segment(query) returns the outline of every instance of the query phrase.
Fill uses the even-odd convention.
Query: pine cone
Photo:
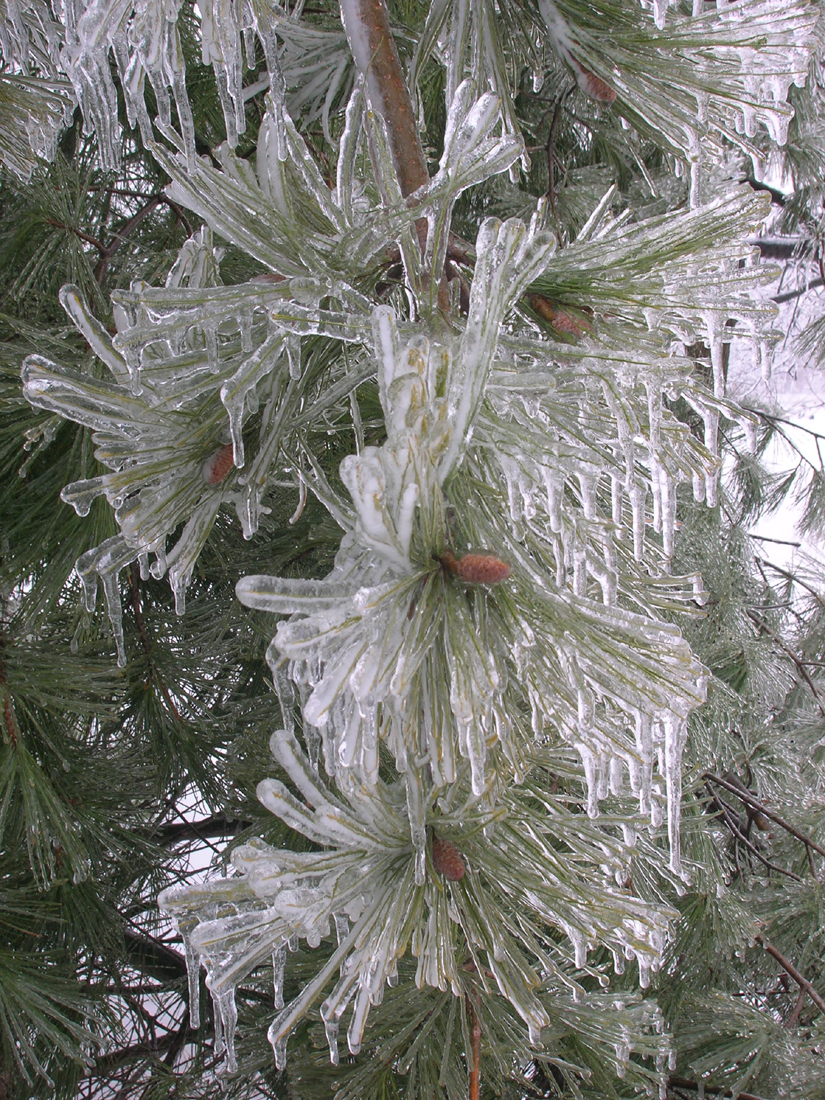
[[[433,864],[437,872],[450,881],[458,881],[464,876],[466,869],[463,859],[459,851],[452,843],[433,834],[432,843],[432,854]]]
[[[504,580],[509,576],[511,568],[508,564],[491,554],[471,554],[465,555],[459,559],[450,551],[445,551],[438,559],[444,568],[453,575],[468,583],[479,584],[495,584]]]
[[[232,467],[234,459],[233,454],[233,445],[229,443],[223,446],[205,461],[202,468],[202,475],[205,482],[210,485],[217,485],[223,480]]]

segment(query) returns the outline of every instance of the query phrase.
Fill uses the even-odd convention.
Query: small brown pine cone
[[[567,311],[556,307],[551,301],[543,295],[535,293],[527,296],[527,302],[534,312],[547,322],[560,334],[575,337],[580,337],[587,331],[592,331],[592,327],[583,318],[579,318]]]
[[[579,87],[592,98],[600,102],[608,104],[613,103],[617,97],[617,93],[604,80],[577,63],[573,62],[577,74],[576,77]]]
[[[457,559],[451,551],[445,551],[439,559],[443,567],[453,575],[468,583],[479,584],[496,584],[506,579],[511,571],[511,567],[496,556],[490,554],[472,553]]]
[[[224,479],[232,467],[234,461],[232,444],[228,443],[223,446],[205,461],[202,468],[202,475],[205,482],[210,485],[217,485]]]
[[[464,876],[466,869],[463,859],[459,851],[452,843],[433,834],[432,843],[432,854],[433,864],[437,872],[450,881],[458,881]]]

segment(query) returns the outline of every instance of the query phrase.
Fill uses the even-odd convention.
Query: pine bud
[[[617,97],[617,92],[599,77],[587,70],[583,68],[580,71],[578,82],[580,86],[589,96],[597,101],[610,104],[614,102]]]
[[[585,331],[592,331],[592,328],[584,318],[580,318],[569,312],[559,308],[549,299],[541,294],[534,293],[527,296],[527,302],[531,309],[547,322],[559,333],[563,335],[578,337],[582,336]]]
[[[508,564],[493,555],[480,553],[468,554],[458,559],[451,551],[447,550],[438,559],[443,567],[451,574],[468,583],[479,584],[495,584],[504,580],[509,576],[511,568]]]
[[[464,876],[466,869],[463,859],[457,848],[449,841],[441,838],[433,833],[432,844],[432,857],[435,870],[449,881],[458,881]]]
[[[202,475],[205,482],[210,485],[217,485],[224,479],[233,465],[234,458],[233,445],[229,443],[223,446],[205,461],[202,468]]]

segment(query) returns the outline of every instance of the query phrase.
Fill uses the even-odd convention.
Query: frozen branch
[[[825,709],[820,693],[807,670],[804,663],[799,657],[767,624],[765,620],[749,609],[746,613],[751,620],[762,632],[766,633],[794,664],[815,698],[820,714],[825,718]]]
[[[481,1024],[470,994],[465,997],[471,1046],[470,1056],[469,1083],[468,1095],[470,1100],[479,1100],[480,1092],[480,1062]]]
[[[809,997],[821,1012],[825,1013],[825,1000],[819,994],[810,982],[774,947],[760,935],[756,935],[755,940],[770,955],[774,958],[797,984],[800,988],[805,990]]]
[[[765,806],[750,793],[740,789],[728,781],[707,772],[703,775],[705,779],[726,789],[737,796],[741,800],[790,833],[808,847],[825,857],[825,850],[809,837],[802,833]]]
[[[700,1082],[671,1075],[668,1080],[668,1089],[681,1089],[699,1092]],[[734,1097],[732,1090],[721,1087],[715,1087],[702,1083],[705,1095],[728,1097]],[[737,1100],[765,1100],[765,1098],[746,1092],[736,1092]]]
[[[387,127],[392,155],[402,194],[407,196],[427,184],[429,179],[426,162],[419,136],[412,102],[391,30],[385,0],[341,0],[341,16],[356,66],[365,77],[367,92],[371,107],[380,114]]]

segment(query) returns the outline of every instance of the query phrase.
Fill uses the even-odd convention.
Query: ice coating
[[[350,1053],[359,1051],[368,1017],[408,950],[417,961],[416,981],[459,995],[465,953],[485,952],[490,986],[510,1001],[534,1043],[551,1020],[540,984],[549,973],[584,997],[572,974],[598,946],[638,963],[642,987],[659,963],[669,913],[630,895],[630,849],[646,823],[667,828],[672,872],[679,875],[680,763],[688,715],[704,699],[704,673],[667,614],[693,606],[698,579],[670,576],[679,486],[715,503],[720,420],[738,417],[723,395],[724,321],[733,320],[758,343],[770,317],[748,297],[763,273],[740,266],[748,251],[736,243],[759,217],[761,200],[747,192],[706,203],[700,146],[712,159],[716,132],[736,129],[745,149],[759,125],[784,141],[788,84],[802,73],[809,17],[794,3],[786,16],[759,2],[746,5],[765,39],[764,64],[728,13],[696,14],[698,29],[658,3],[654,21],[675,37],[707,30],[707,59],[731,51],[729,99],[662,89],[588,55],[565,2],[542,5],[558,51],[584,91],[663,128],[675,153],[691,159],[691,209],[632,223],[608,190],[571,246],[557,251],[541,204],[532,220],[485,221],[477,239],[466,313],[439,314],[435,294],[446,253],[452,204],[463,189],[515,166],[523,149],[507,99],[463,80],[470,50],[482,59],[494,90],[504,87],[488,5],[456,4],[448,25],[432,29],[447,66],[449,108],[443,155],[434,176],[409,205],[400,201],[381,124],[366,111],[361,85],[352,93],[332,191],[290,118],[272,28],[262,31],[271,85],[254,168],[226,147],[214,151],[218,165],[193,160],[187,132],[155,155],[173,180],[169,193],[208,223],[183,247],[164,288],[137,283],[116,297],[117,334],[112,340],[71,287],[63,306],[111,376],[102,382],[33,356],[26,365],[25,390],[33,403],[91,427],[106,474],[66,487],[63,498],[84,515],[101,494],[114,506],[121,533],[77,563],[90,606],[100,577],[122,660],[117,573],[136,559],[153,576],[167,575],[182,613],[188,579],[220,506],[235,506],[246,537],[253,537],[273,479],[300,482],[299,511],[311,489],[344,533],[333,571],[321,581],[247,576],[237,586],[244,604],[285,617],[267,654],[284,715],[270,745],[279,776],[260,782],[260,802],[321,850],[299,854],[253,842],[235,851],[231,878],[163,895],[184,936],[194,1020],[199,966],[204,966],[227,1070],[234,1070],[235,985],[271,961],[276,1011],[269,1037],[282,1068],[291,1029],[319,1002],[333,1062],[343,1021]],[[174,42],[174,4],[158,38],[157,6],[146,4],[134,20],[128,110],[140,126],[146,74],[159,97],[159,131],[170,137],[171,98],[182,94],[182,70],[157,68]],[[70,58],[84,105],[112,159],[117,142],[106,100],[107,41],[123,44],[102,0],[88,14]],[[541,753],[548,745],[574,747],[581,786],[582,867],[562,866],[557,808],[538,824],[525,803],[549,805]],[[203,9],[205,58],[215,66],[231,145],[243,125],[240,48],[255,29],[244,4],[239,27],[215,4]],[[581,325],[568,346],[514,308],[534,279],[561,286],[574,274],[595,318],[607,313],[618,336]],[[299,429],[349,408],[356,449],[341,465],[342,493]],[[401,253],[410,311],[376,304],[358,288],[392,248]],[[332,956],[291,1004],[284,1005],[285,953],[334,936]],[[241,286],[223,286],[212,231],[263,264],[266,273]],[[510,570],[500,585],[470,585],[444,565],[448,554],[493,556]],[[311,346],[340,340],[351,356],[319,398],[309,385]],[[367,446],[354,389],[376,376],[387,441]],[[432,837],[453,837],[469,870],[456,882],[433,877]],[[546,952],[505,918],[514,897],[528,920],[564,933]],[[631,787],[639,815],[611,832],[599,809]],[[715,392],[697,382],[685,347],[708,345]],[[669,412],[676,397],[689,402],[705,428],[701,439]],[[787,46],[792,26],[800,44],[775,79],[762,72]],[[374,154],[375,181],[358,179],[366,144]],[[619,1035],[615,1058],[626,1064],[628,1042]],[[423,255],[412,226],[427,223]]]
[[[316,777],[294,734],[278,731],[270,744],[280,765],[313,808],[308,810],[293,802],[286,819],[325,847],[317,853],[294,853],[253,840],[232,854],[237,874],[216,884],[173,888],[161,895],[160,906],[176,919],[185,939],[191,976],[203,964],[220,1022],[228,1072],[232,1070],[235,1016],[232,988],[264,959],[272,957],[277,1015],[269,1033],[279,1064],[284,1065],[289,1032],[319,998],[328,980],[338,979],[321,1007],[333,1062],[337,1054],[339,1020],[352,1004],[347,1040],[350,1051],[358,1051],[371,1006],[380,1003],[383,985],[397,982],[397,961],[410,948],[419,961],[417,982],[445,989],[456,984],[456,958],[442,947],[452,939],[455,922],[468,941],[488,953],[496,983],[535,1034],[550,1021],[535,994],[536,978],[524,960],[515,965],[509,926],[500,918],[495,884],[468,875],[450,885],[451,903],[432,876],[415,885],[415,853],[411,846],[402,791],[379,780],[373,788],[351,781],[338,796]],[[524,905],[540,920],[561,924],[574,943],[582,966],[586,943],[605,941],[649,967],[660,945],[667,913],[606,888],[600,894],[583,876],[573,881],[556,878],[551,832],[533,832],[525,848],[518,793],[507,795],[507,812],[513,823],[502,838],[509,869],[506,890],[522,892]],[[332,915],[339,944],[323,968],[291,1005],[281,1005],[287,939],[297,935],[313,945],[317,933],[329,935]],[[263,793],[281,798],[277,813],[290,801],[270,783]],[[446,817],[457,840],[463,809],[454,817]],[[464,853],[480,851],[467,836],[459,842]],[[536,873],[549,858],[542,881]],[[525,792],[533,799],[539,788]]]
[[[693,197],[699,199],[699,156],[722,161],[726,155],[726,141],[733,141],[748,155],[759,157],[758,149],[751,141],[758,124],[764,125],[772,141],[784,145],[793,111],[787,102],[789,87],[805,85],[815,31],[815,10],[803,0],[777,7],[773,0],[753,0],[712,8],[694,4],[693,16],[680,14],[667,0],[654,0],[649,24],[640,28],[634,13],[622,30],[612,24],[608,47],[599,31],[598,14],[588,20],[582,11],[567,0],[540,0],[539,6],[553,50],[569,66],[583,92],[601,100],[600,86],[608,87],[617,99],[615,107],[630,125],[650,129],[690,165]],[[639,66],[640,32],[650,53],[647,63]]]

